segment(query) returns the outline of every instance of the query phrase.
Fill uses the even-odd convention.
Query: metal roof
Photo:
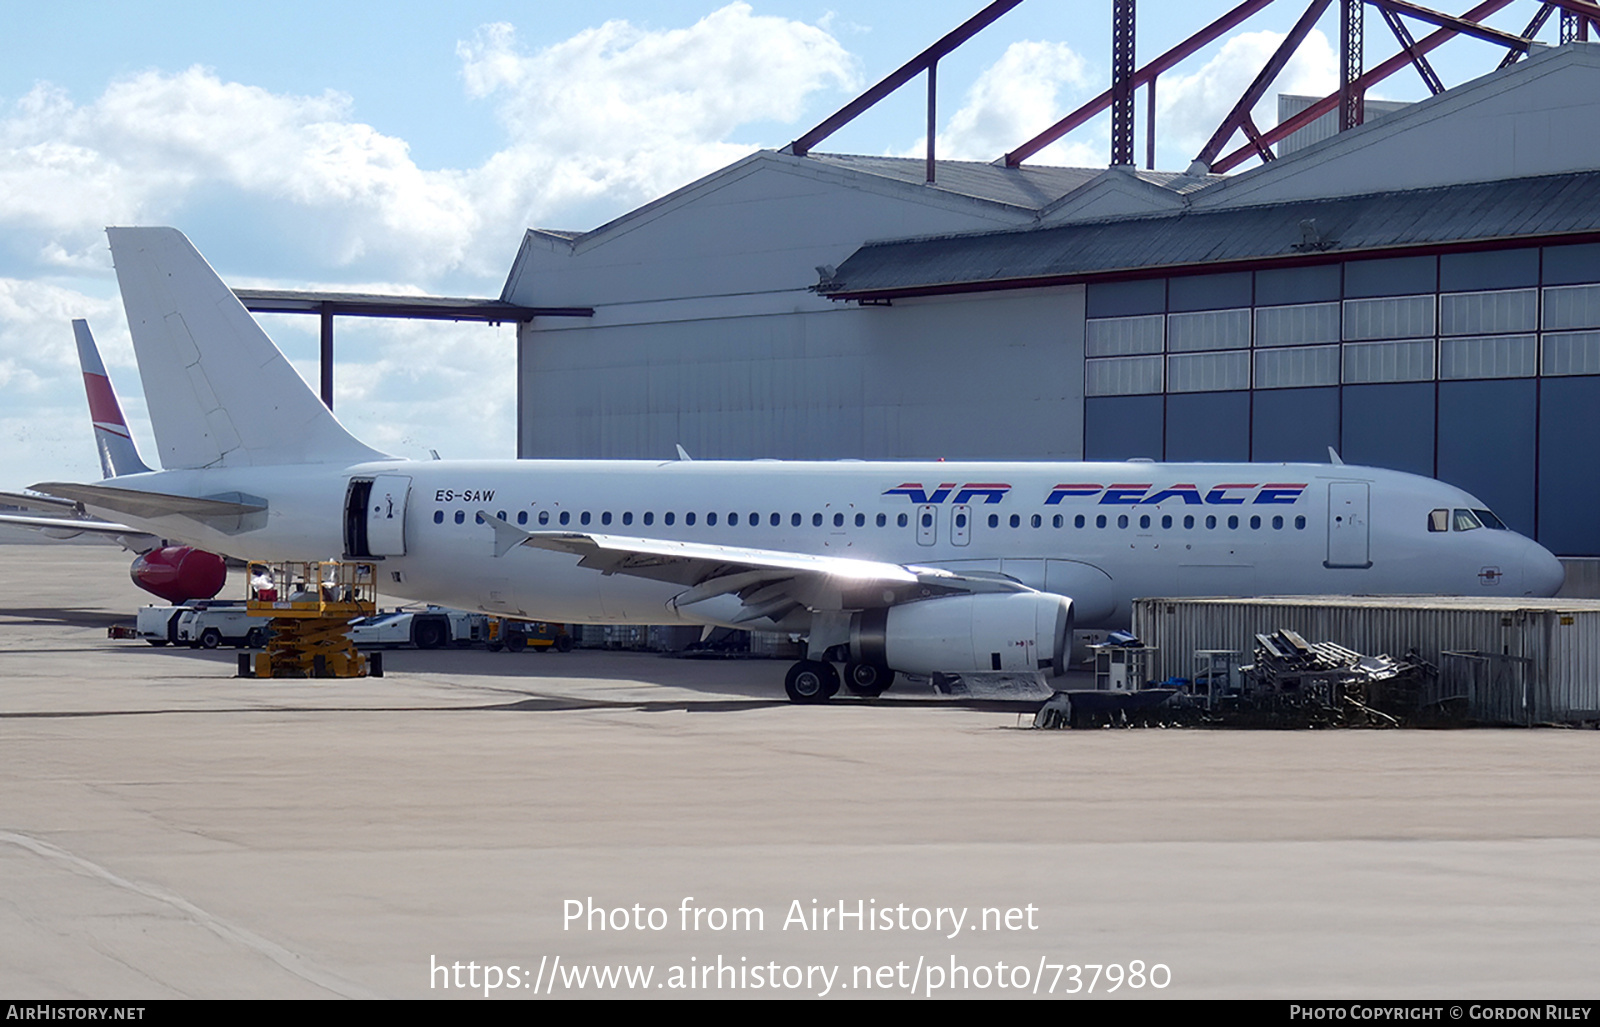
[[[353,316],[388,317],[505,323],[525,323],[539,316],[590,317],[594,310],[589,307],[528,307],[490,299],[280,290],[234,289],[235,294],[250,311],[277,313],[310,313]]]
[[[804,159],[904,183],[1034,211],[1038,211],[1105,173],[1104,168],[1078,168],[1031,166],[1012,168],[981,162],[940,160],[935,162],[935,183],[925,183],[926,165],[923,159],[863,156],[812,152]]]
[[[1239,265],[1334,262],[1356,253],[1368,256],[1422,249],[1491,248],[1568,237],[1600,239],[1600,171],[1324,199],[1169,214],[1036,228],[866,244],[846,259],[819,292],[835,299],[872,299],[1060,284],[1100,277],[1140,277],[1158,273],[1216,271]],[[1321,248],[1302,248],[1301,221],[1314,220]]]

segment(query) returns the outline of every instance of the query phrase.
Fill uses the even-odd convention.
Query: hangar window
[[[1533,377],[1537,370],[1537,337],[1532,334],[1521,335],[1455,338],[1440,340],[1439,378],[1446,379]]]
[[[456,511],[454,519],[456,524],[463,524],[465,519],[464,511],[460,510]]]
[[[1338,302],[1327,302],[1258,308],[1255,312],[1255,343],[1257,347],[1291,346],[1340,341],[1340,312]]]
[[[1293,347],[1257,351],[1254,355],[1255,382],[1258,389],[1339,385],[1341,349],[1336,345],[1321,346]]]
[[[1448,532],[1449,526],[1449,511],[1445,509],[1435,509],[1429,512],[1428,521],[1428,531],[1434,533]]]
[[[1447,294],[1440,296],[1440,335],[1471,335],[1493,333],[1532,332],[1537,326],[1538,290],[1527,289]]]
[[[1096,319],[1086,321],[1085,354],[1089,357],[1104,357],[1159,353],[1163,350],[1164,317],[1160,313],[1136,316]]]
[[[1344,300],[1343,338],[1347,341],[1429,337],[1435,333],[1435,295],[1422,295],[1365,299]]]
[[[1586,375],[1600,373],[1600,332],[1576,332],[1559,334],[1546,334],[1543,338],[1543,356],[1542,373],[1546,375]]]
[[[1551,286],[1544,289],[1544,310],[1542,327],[1546,330],[1552,330],[1600,327],[1600,285]]]
[[[1247,348],[1251,345],[1251,318],[1249,309],[1229,309],[1169,314],[1167,329],[1167,351],[1174,352]]]
[[[1169,392],[1241,391],[1250,388],[1250,353],[1247,349],[1222,352],[1176,355],[1167,358],[1167,386]]]
[[[434,523],[438,524],[442,524],[444,520],[444,513],[441,509],[434,512]]]
[[[540,511],[538,515],[538,523],[541,525],[547,525],[549,522],[549,511]]]
[[[1370,383],[1432,380],[1434,376],[1435,350],[1432,339],[1419,340],[1354,343],[1344,345],[1344,383]]]
[[[1085,360],[1085,388],[1087,396],[1104,396],[1150,394],[1162,392],[1164,358],[1157,356],[1123,357]]]

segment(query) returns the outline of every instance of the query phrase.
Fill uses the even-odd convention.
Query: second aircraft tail
[[[167,469],[359,462],[384,456],[351,436],[311,390],[236,297],[183,234],[172,228],[109,228],[108,234],[162,466]]]
[[[104,478],[147,472],[151,470],[141,459],[86,320],[76,319],[72,323],[89,406],[96,447],[99,455]]]

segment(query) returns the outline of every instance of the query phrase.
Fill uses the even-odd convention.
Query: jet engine
[[[226,567],[223,558],[216,554],[186,546],[168,546],[151,550],[138,556],[130,566],[130,578],[138,587],[174,604],[179,604],[194,599],[210,599],[222,590],[226,577]]]
[[[1073,623],[1073,601],[1057,594],[1035,592],[951,596],[861,612],[853,617],[850,644],[851,661],[916,674],[1000,671],[1019,673],[1043,672],[1052,677],[1065,673]]]

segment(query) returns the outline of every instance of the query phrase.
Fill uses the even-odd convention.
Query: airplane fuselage
[[[171,516],[145,522],[155,533],[247,559],[270,560],[371,556],[385,594],[534,619],[594,623],[716,623],[704,605],[688,616],[671,604],[684,585],[582,568],[571,554],[519,547],[496,557],[495,532],[479,518],[484,512],[532,533],[559,532],[687,541],[752,549],[846,557],[1008,576],[1030,587],[1071,597],[1078,627],[1125,625],[1133,597],[1158,595],[1383,594],[1549,595],[1561,584],[1561,565],[1535,542],[1507,529],[1461,526],[1454,511],[1484,511],[1484,503],[1452,486],[1400,472],[1333,464],[1278,464],[608,461],[381,461],[346,466],[306,465],[159,472],[115,478],[115,486],[172,494],[266,500],[265,516],[217,525]],[[1430,516],[1446,510],[1446,531]]]

